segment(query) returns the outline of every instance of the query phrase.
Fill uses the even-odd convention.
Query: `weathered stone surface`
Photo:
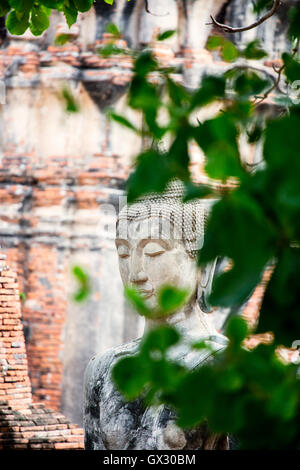
[[[135,354],[138,348],[139,340],[132,342],[109,351],[103,355],[98,355],[91,360],[86,371],[85,380],[85,413],[84,417],[85,439],[85,449],[90,450],[169,450],[192,449],[227,449],[229,444],[226,436],[212,436],[205,428],[189,431],[183,431],[174,424],[176,417],[172,410],[163,405],[156,408],[152,407],[145,408],[140,399],[127,403],[115,387],[111,377],[111,370],[116,361],[124,357]],[[183,363],[193,368],[203,364],[211,359],[211,353],[198,352],[192,357],[181,357]],[[221,350],[224,346],[220,343],[210,342],[211,346],[217,351]]]
[[[184,342],[172,350],[172,357],[190,369],[200,367],[208,361],[212,360],[215,354],[223,349],[227,339],[218,333],[209,318],[210,313],[204,313],[206,309],[205,301],[210,293],[215,264],[198,272],[196,263],[197,253],[190,241],[203,238],[206,213],[201,202],[182,204],[183,188],[178,182],[173,182],[161,196],[146,197],[134,204],[123,208],[118,217],[116,245],[118,251],[120,272],[123,283],[135,287],[140,292],[149,308],[157,309],[160,289],[165,285],[186,289],[189,293],[183,305],[169,315],[158,315],[157,318],[146,319],[146,330],[162,324],[174,325],[182,334]],[[213,436],[204,428],[193,431],[184,432],[175,425],[176,416],[172,410],[163,405],[156,407],[145,407],[141,399],[126,403],[116,388],[111,376],[113,366],[120,358],[135,355],[141,340],[136,340],[97,356],[90,361],[85,374],[85,408],[84,412],[85,442],[86,449],[142,449],[155,450],[221,448],[228,448],[229,443],[226,436]],[[188,345],[203,338],[212,347],[201,351],[189,350]],[[196,228],[194,233],[192,227]]]

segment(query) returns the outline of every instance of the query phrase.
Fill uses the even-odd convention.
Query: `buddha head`
[[[200,271],[197,265],[197,255],[203,244],[205,223],[208,213],[207,205],[204,201],[198,200],[182,203],[184,191],[183,183],[174,179],[168,185],[165,191],[160,194],[150,194],[139,199],[134,203],[126,206],[120,211],[117,222],[116,239],[116,246],[119,258],[119,265],[121,277],[124,285],[132,286],[140,292],[146,303],[151,308],[158,308],[158,302],[157,293],[165,285],[188,290],[189,294],[186,300],[186,304],[197,302],[203,312],[211,311],[206,300],[210,290],[215,263]]]

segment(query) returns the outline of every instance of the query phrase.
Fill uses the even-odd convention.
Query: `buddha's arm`
[[[92,358],[89,363],[85,371],[84,378],[84,430],[85,450],[106,450],[106,448],[101,437],[100,422],[100,403],[101,391],[97,385],[97,376],[99,376],[99,372],[96,358]]]

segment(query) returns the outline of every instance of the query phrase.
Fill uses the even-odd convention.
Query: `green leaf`
[[[237,344],[235,345],[240,345],[245,338],[246,338],[248,331],[248,326],[246,320],[240,317],[236,316],[230,319],[227,327],[226,334],[232,343]]]
[[[117,362],[112,371],[112,377],[120,391],[124,394],[127,400],[132,400],[138,397],[144,388],[148,380],[147,370],[143,361],[140,357],[133,357],[124,358]]]
[[[241,96],[248,98],[261,93],[265,90],[271,86],[270,80],[260,78],[258,74],[254,72],[246,72],[239,74],[235,81],[234,88],[237,93]]]
[[[156,99],[155,94],[153,97],[153,103],[150,103],[147,98],[143,105],[145,107],[141,108],[144,109],[145,124],[147,124],[148,130],[146,128],[144,131],[145,135],[149,132],[153,137],[156,141],[160,141],[164,135],[166,131],[166,129],[159,126],[157,122],[157,116],[159,105],[155,103]],[[137,101],[134,102],[137,103]],[[149,97],[148,93],[147,94]]]
[[[283,383],[273,392],[267,405],[268,406],[268,410],[271,415],[279,417],[284,420],[289,420],[293,418],[297,412],[297,408],[299,401],[299,395],[296,390],[293,390],[290,383]]]
[[[236,150],[231,141],[220,141],[213,144],[212,143],[206,153],[207,157],[207,162],[205,166],[205,170],[208,175],[212,178],[216,179],[225,180],[230,177],[238,177],[242,176],[242,170],[239,162],[236,155]]]
[[[181,126],[177,131],[176,136],[166,156],[166,160],[168,165],[168,170],[170,177],[175,177],[183,181],[187,181],[190,179],[189,168],[189,153],[188,144],[190,129],[187,125],[183,122]]]
[[[62,97],[65,102],[66,110],[66,112],[69,112],[74,113],[79,112],[80,108],[73,94],[69,88],[65,87],[62,90]]]
[[[247,419],[245,416],[245,409],[246,405],[244,397],[239,395],[239,391],[230,390],[226,394],[221,386],[215,396],[215,400],[219,405],[221,407],[212,407],[208,416],[208,420],[211,430],[216,433],[222,433],[224,429],[232,435],[239,435],[239,431],[247,425]],[[220,385],[219,384],[216,379],[216,386]],[[222,408],[223,412],[220,412]]]
[[[278,189],[277,194],[277,199],[281,207],[285,207],[286,211],[291,211],[295,210],[298,211],[300,207],[300,192],[299,181],[297,176],[291,174],[289,179],[286,179]]]
[[[63,5],[65,0],[40,0],[40,3],[46,7],[48,8],[60,10]]]
[[[4,16],[9,12],[11,8],[9,4],[8,0],[2,0],[1,4],[0,5],[0,17]]]
[[[253,8],[254,12],[259,13],[263,10],[265,9],[269,9],[272,7],[273,1],[269,0],[256,0],[254,3]]]
[[[151,192],[162,192],[173,175],[169,165],[169,159],[164,155],[153,150],[149,150],[139,155],[135,171],[129,176],[127,183],[127,192],[128,202],[132,202],[136,199],[144,194]]]
[[[132,123],[123,116],[120,115],[113,112],[109,112],[108,115],[111,119],[125,127],[139,134],[140,132]]]
[[[152,312],[151,311],[147,306],[142,295],[135,289],[128,286],[126,286],[124,291],[125,295],[134,307],[138,312],[140,314],[147,317],[151,317],[152,316]]]
[[[73,36],[72,34],[63,33],[59,35],[55,38],[54,44],[57,45],[61,46],[65,44],[71,40],[72,40]]]
[[[205,340],[201,340],[203,341],[199,341],[192,344],[192,348],[198,350],[203,350],[208,348],[207,343],[206,344]]]
[[[222,46],[223,46],[225,39],[221,36],[210,36],[208,39],[207,44],[206,46],[208,50],[213,50]]]
[[[31,11],[30,26],[29,24],[30,30],[35,36],[39,36],[40,35],[48,28],[50,24],[49,19],[49,10],[42,6],[36,8],[35,5]]]
[[[240,55],[239,51],[233,43],[223,37],[219,36],[212,36],[208,39],[207,44],[208,51],[209,50],[221,49],[221,54],[224,60],[228,62],[230,62],[236,60],[239,56]]]
[[[256,252],[254,258],[257,265],[255,266],[250,266],[249,268],[244,264],[238,264],[229,271],[221,275],[214,280],[212,292],[208,300],[210,304],[216,306],[240,308],[249,298],[255,288],[261,280],[261,275],[263,268],[263,262],[261,262],[257,253]]]
[[[82,283],[86,282],[88,277],[86,272],[79,266],[74,266],[73,269],[73,273],[75,277]]]
[[[162,353],[166,353],[168,349],[178,343],[180,339],[180,335],[173,327],[167,326],[161,326],[149,332],[143,342],[141,346],[141,353],[148,355],[154,351],[158,351]]]
[[[279,417],[284,421],[292,419],[297,413],[297,408],[299,404],[299,395],[296,390],[292,388],[290,383],[284,383],[276,389],[272,395],[271,399],[268,404],[268,410],[271,414]]]
[[[120,32],[117,26],[113,23],[109,23],[106,27],[106,31],[111,34],[115,36],[119,37],[121,33]]]
[[[299,185],[300,159],[295,157],[299,151],[299,145],[298,132],[300,124],[300,115],[298,107],[291,107],[289,115],[273,121],[269,122],[265,134],[264,157],[268,167],[269,174],[266,191],[268,192],[270,200],[270,206],[269,213],[273,212],[277,224],[279,224],[281,245],[289,244],[294,240],[300,239],[300,220],[298,216],[300,195]],[[283,142],[289,143],[282,148]],[[284,159],[281,158],[284,153]]]
[[[140,54],[136,60],[134,66],[135,74],[131,82],[129,92],[129,105],[135,109],[141,109],[144,113],[145,121],[154,138],[161,139],[165,131],[158,126],[156,119],[158,110],[161,105],[161,102],[158,91],[158,87],[148,81],[146,76],[152,71],[157,70],[158,65],[155,59],[153,58],[152,53],[147,51]]]
[[[185,191],[183,199],[183,203],[194,199],[204,198],[211,195],[213,190],[209,187],[204,185],[205,184],[200,184],[196,185],[190,182],[186,182],[185,185]]]
[[[112,5],[113,5],[114,1],[115,0],[104,0],[105,2],[106,3]]]
[[[177,83],[176,83],[171,79],[168,76],[166,82],[167,84],[168,92],[171,99],[174,104],[179,107],[187,107],[190,101],[191,96],[187,90],[181,85]]]
[[[270,168],[282,171],[286,168],[287,170],[293,168],[295,170],[299,171],[298,163],[299,159],[294,156],[298,154],[299,148],[298,130],[300,125],[300,115],[291,113],[290,116],[286,116],[281,119],[274,120],[269,122],[266,128],[265,133],[266,136],[264,148],[264,156]],[[290,144],[284,146],[284,161],[282,158],[283,152],[282,143],[287,142]]]
[[[153,385],[153,390],[158,389],[158,390],[163,389],[165,394],[174,393],[181,379],[184,374],[184,369],[179,365],[171,362],[164,359],[163,355],[158,350],[152,351],[151,362],[151,382]],[[162,356],[162,358],[158,357]],[[160,395],[156,393],[156,395]]]
[[[244,383],[243,375],[232,365],[227,367],[220,376],[218,385],[222,390],[231,392],[235,391],[240,390]],[[241,338],[244,334],[242,325],[239,326],[235,325],[233,334]],[[236,343],[241,343],[241,341],[235,338]],[[240,331],[236,331],[236,329],[239,330]]]
[[[169,313],[173,312],[179,308],[183,305],[188,295],[188,291],[181,289],[177,289],[173,287],[169,286],[164,286],[159,292],[158,297],[158,301],[163,313]]]
[[[8,0],[11,7],[20,12],[23,14],[24,14],[30,11],[31,8],[34,0]]]
[[[282,53],[282,59],[284,63],[285,67],[284,71],[286,76],[291,83],[292,83],[297,80],[300,80],[300,63],[292,58],[292,56],[286,53]]]
[[[17,35],[21,35],[25,33],[25,32],[29,26],[29,16],[28,14],[24,14],[24,15],[18,18],[16,11],[11,11],[8,16],[6,22],[6,26],[8,30],[11,34]]]
[[[221,305],[225,307],[232,307],[241,305],[249,296],[260,280],[262,272],[266,264],[274,255],[276,237],[277,233],[270,221],[265,215],[263,209],[248,189],[247,193],[240,189],[229,194],[213,206],[210,218],[208,222],[204,240],[204,245],[201,251],[199,260],[201,264],[205,264],[220,256],[233,260],[233,268],[215,279],[209,301],[213,305]],[[253,185],[259,174],[248,178]]]
[[[299,38],[300,36],[300,6],[298,5],[289,10],[290,25],[289,26],[289,35],[293,38]]]
[[[116,45],[112,43],[109,43],[105,45],[97,50],[97,51],[101,56],[108,57],[112,55],[117,55],[126,53],[126,50],[117,46]]]
[[[78,14],[78,10],[77,10],[73,0],[68,0],[68,3],[64,3],[63,8],[63,12],[67,22],[69,28],[76,22]]]
[[[250,59],[254,59],[258,60],[263,58],[267,56],[268,55],[260,46],[260,41],[256,39],[256,40],[249,42],[246,47],[243,51],[242,54],[245,58]]]
[[[211,120],[206,121],[194,129],[194,137],[199,146],[202,148],[207,158],[207,162],[205,167],[207,174],[213,178],[221,179],[225,179],[229,177],[242,177],[244,173],[240,163],[238,147],[237,146],[237,138],[238,132],[234,121],[229,114],[224,114]]]
[[[283,344],[289,347],[295,339],[298,339],[300,328],[300,305],[299,298],[300,286],[299,282],[300,262],[300,248],[291,248],[283,251],[277,262],[276,268],[268,285],[265,293],[261,309],[257,332],[273,331],[277,344]]]
[[[85,300],[88,296],[89,291],[85,288],[80,288],[76,293],[75,295],[74,293],[73,300],[76,302],[81,302]]]
[[[84,12],[89,11],[93,4],[93,0],[74,0],[75,7],[81,12]]]
[[[26,297],[27,297],[25,293],[24,292],[20,292],[19,295],[21,301],[24,302],[26,301]]]
[[[77,280],[79,284],[79,286],[77,292],[73,295],[73,299],[77,302],[80,302],[84,300],[89,296],[91,291],[90,284],[90,280],[88,274],[79,266],[73,266],[72,271],[72,272],[74,276]]]
[[[134,71],[135,71],[137,75],[144,77],[149,73],[154,71],[158,69],[158,64],[153,55],[151,51],[143,51],[137,58],[134,65]]]
[[[224,43],[222,50],[222,56],[225,61],[230,62],[234,61],[235,60],[239,57],[240,54],[238,50],[234,44],[230,41],[226,40]]]
[[[233,102],[230,108],[227,112],[230,117],[236,122],[237,126],[244,125],[248,124],[252,117],[253,105],[250,101],[243,99],[242,100],[238,100]]]
[[[176,32],[176,30],[167,30],[162,33],[161,33],[157,36],[157,40],[160,41],[166,40],[167,39],[173,36]]]
[[[179,419],[178,420],[178,426],[185,428],[190,428],[200,425],[210,412],[214,404],[216,390],[214,370],[204,365],[201,368],[186,375],[177,388],[176,394],[173,398],[174,404],[178,410]]]
[[[224,97],[225,93],[226,80],[222,77],[208,76],[203,78],[201,85],[201,87],[197,90],[192,98],[191,103],[191,109],[194,109],[196,107],[203,106],[208,104],[214,100],[219,99]]]

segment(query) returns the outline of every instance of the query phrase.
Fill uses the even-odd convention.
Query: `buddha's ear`
[[[226,258],[218,257],[213,261],[203,266],[199,273],[199,277],[197,295],[198,302],[200,307],[203,312],[208,313],[212,313],[213,309],[208,301],[209,296],[211,293],[213,280],[215,276],[223,272],[228,264],[228,260]]]
[[[217,262],[217,258],[212,262],[208,263],[203,266],[200,271],[199,276],[197,295],[197,299],[200,307],[203,312],[207,313],[211,313],[213,309],[208,303],[208,299],[212,289],[212,284],[216,266]]]

